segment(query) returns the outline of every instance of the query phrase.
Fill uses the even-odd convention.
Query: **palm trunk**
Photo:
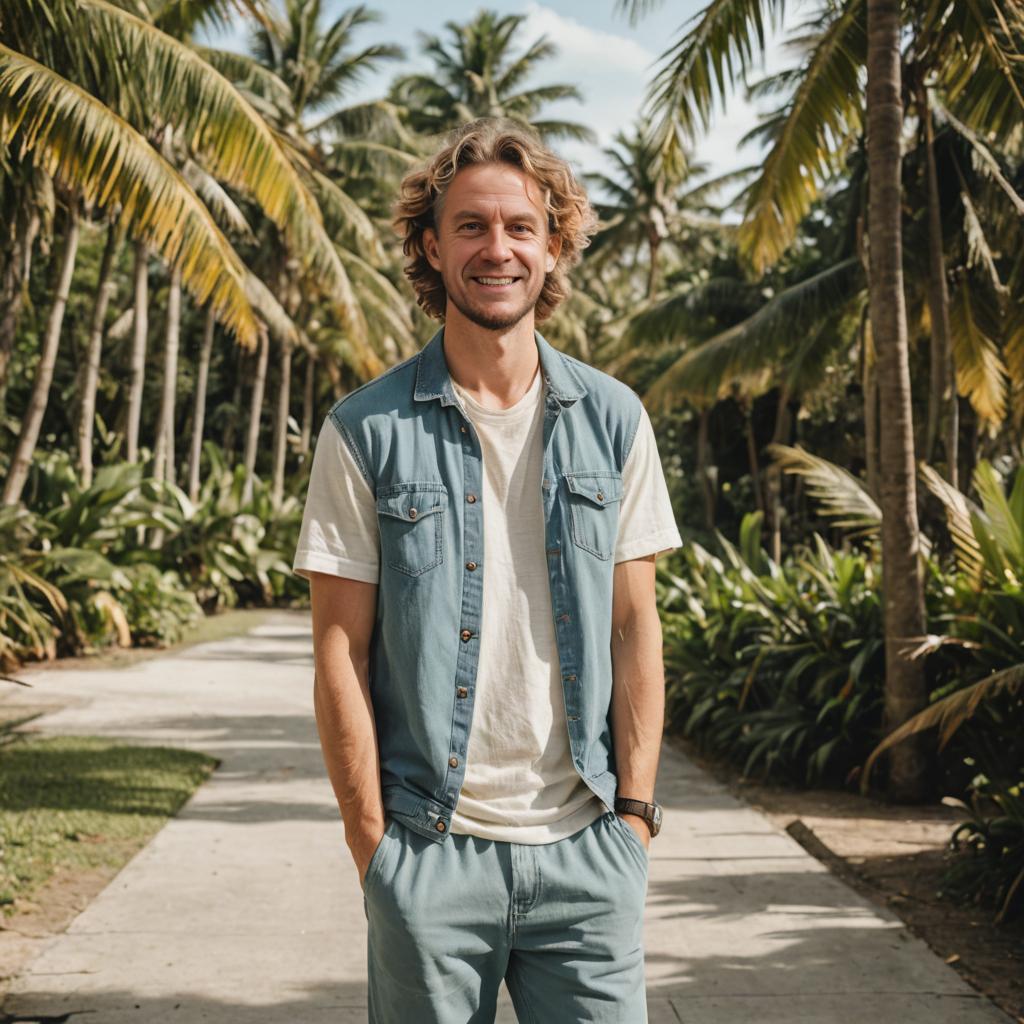
[[[241,412],[243,381],[248,374],[250,360],[247,352],[239,345],[236,349],[236,365],[229,416],[225,425],[222,440],[222,447],[230,464],[234,453],[236,433]]]
[[[905,654],[911,643],[925,632],[916,495],[910,379],[902,263],[900,139],[903,121],[900,57],[900,0],[868,0],[867,112],[868,122],[870,317],[877,358],[880,423],[880,502],[882,513],[883,590],[886,651],[885,728],[893,730],[927,704],[922,665]],[[889,758],[888,793],[896,800],[919,800],[926,794],[928,762],[919,736],[894,747]]]
[[[744,409],[745,429],[745,435],[747,448],[748,460],[756,506],[759,511],[764,512],[765,508],[756,439],[753,428],[752,415],[752,410],[749,406]]]
[[[709,457],[711,453],[708,426],[709,428],[710,406],[701,407],[698,432],[697,455],[697,472],[701,487],[704,505],[704,514],[706,529],[711,530],[715,529],[716,497],[714,482],[715,468],[711,463]]]
[[[175,478],[174,465],[174,440],[173,436],[180,329],[181,303],[181,269],[174,266],[171,270],[167,304],[167,316],[161,401],[157,421],[154,455],[154,477],[159,480],[165,479],[173,483]]]
[[[867,357],[866,338],[862,342],[862,377],[866,486],[872,497],[877,501],[879,493],[878,426],[878,378],[874,360]]]
[[[269,342],[267,330],[262,324],[259,331],[259,342],[257,362],[254,376],[249,423],[244,456],[245,476],[246,481],[243,493],[243,504],[247,504],[252,499],[254,483],[254,473],[269,352]]]
[[[345,393],[344,382],[337,362],[332,359],[328,359],[324,364],[331,382],[332,392],[336,400],[341,398]]]
[[[947,466],[947,479],[954,488],[958,487],[957,462],[957,408],[953,365],[948,293],[945,270],[940,202],[934,148],[933,122],[926,86],[920,81],[917,89],[919,114],[924,128],[927,184],[929,267],[928,301],[931,321],[931,384],[929,394],[925,460],[932,463],[939,433],[942,426]]]
[[[283,500],[285,467],[287,451],[287,426],[291,380],[291,369],[293,349],[292,343],[286,339],[282,339],[281,346],[280,376],[278,398],[275,411],[273,444],[274,450],[274,461],[272,483],[272,500],[276,507]]]
[[[191,501],[197,501],[199,493],[199,479],[209,368],[214,336],[215,318],[211,305],[207,309],[197,374],[189,465],[189,476],[188,493]]]
[[[0,286],[0,413],[3,408],[7,385],[7,374],[31,266],[32,253],[41,223],[39,212],[34,209],[28,219],[24,232],[13,244],[7,261],[4,267],[3,280]]]
[[[877,502],[879,491],[878,453],[878,391],[876,358],[870,332],[869,310],[866,304],[862,309],[857,333],[858,343],[858,371],[862,387],[862,412],[864,427],[864,454],[866,485],[868,491]],[[865,276],[867,276],[867,267],[865,263]]]
[[[145,376],[145,367],[148,327],[148,246],[142,241],[136,241],[135,246],[133,331],[133,342],[131,354],[128,405],[126,429],[126,457],[129,462],[137,462],[139,433]]]
[[[314,406],[315,378],[316,361],[312,352],[307,350],[303,396],[303,407],[301,437],[301,452],[304,457],[310,451],[312,434]]]
[[[657,292],[659,281],[659,251],[661,240],[653,230],[648,236],[649,254],[649,266],[647,286],[647,300],[652,300]]]
[[[46,325],[40,358],[27,410],[23,418],[21,430],[6,482],[1,503],[6,506],[17,504],[21,497],[38,439],[46,408],[58,350],[62,324],[69,295],[79,240],[79,214],[77,197],[69,200],[66,232],[60,262],[56,293]]]
[[[773,461],[768,468],[766,486],[766,493],[769,517],[771,557],[777,563],[781,563],[781,527],[783,515],[782,496],[782,473],[777,463]],[[772,444],[786,444],[790,442],[791,421],[789,412],[790,388],[788,381],[783,381],[779,388],[778,400],[775,423],[772,440]]]
[[[93,477],[93,437],[96,397],[107,308],[115,287],[112,271],[116,255],[121,243],[122,237],[119,225],[112,221],[108,227],[107,239],[101,260],[89,336],[86,359],[83,369],[78,427],[78,446],[79,466],[82,488],[90,487]]]

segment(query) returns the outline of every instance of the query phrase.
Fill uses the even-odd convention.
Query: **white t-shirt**
[[[587,826],[604,807],[579,776],[571,760],[549,588],[540,482],[543,474],[543,377],[539,369],[529,389],[514,406],[501,410],[485,409],[456,384],[455,392],[481,443],[483,470],[484,570],[478,672],[464,779],[450,831],[529,845],[554,842]],[[340,435],[328,418],[318,438],[302,526],[293,568],[301,576],[312,570],[373,583],[379,578],[379,539],[375,496]],[[681,545],[649,417],[642,409],[636,436],[623,469],[623,491],[614,561],[618,563]]]

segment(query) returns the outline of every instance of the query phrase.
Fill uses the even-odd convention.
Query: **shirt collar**
[[[440,399],[443,405],[456,405],[457,401],[444,354],[443,345],[444,330],[443,325],[419,353],[414,396],[417,401]],[[562,404],[569,405],[588,393],[567,358],[547,342],[539,332],[534,331],[544,381],[549,393]]]

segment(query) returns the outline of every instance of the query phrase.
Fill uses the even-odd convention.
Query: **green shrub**
[[[204,449],[206,475],[196,503],[175,485],[146,477],[143,464],[117,463],[99,468],[90,487],[82,488],[70,456],[62,452],[39,453],[34,461],[27,490],[31,508],[0,509],[0,663],[9,669],[25,660],[90,653],[112,644],[166,645],[177,641],[204,610],[212,613],[239,604],[262,605],[300,601],[306,597],[305,583],[291,574],[290,563],[301,525],[302,499],[309,471],[290,480],[291,493],[275,503],[267,485],[255,478],[250,499],[246,500],[244,467],[229,467],[217,446],[208,442]]]
[[[818,536],[812,549],[802,550],[778,566],[760,550],[760,512],[744,518],[739,549],[720,537],[721,559],[693,543],[682,551],[676,572],[661,572],[658,595],[663,612],[669,724],[697,741],[707,751],[736,762],[747,773],[759,773],[802,782],[842,783],[863,759],[880,734],[884,667],[881,612],[874,567],[867,555],[833,551]]]

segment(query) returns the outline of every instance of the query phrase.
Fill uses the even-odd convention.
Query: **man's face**
[[[547,273],[553,270],[561,246],[559,237],[549,237],[547,216],[538,184],[520,169],[502,162],[466,166],[455,175],[444,199],[437,229],[424,231],[424,248],[430,264],[441,273],[449,305],[449,320],[452,306],[470,322],[492,331],[508,330],[533,313]]]

